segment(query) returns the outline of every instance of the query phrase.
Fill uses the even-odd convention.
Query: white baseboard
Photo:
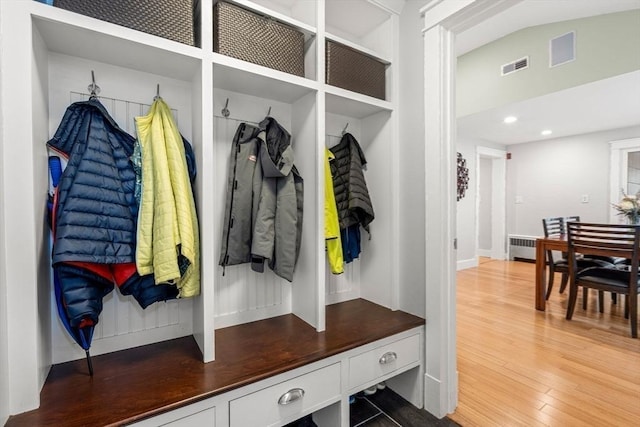
[[[440,389],[442,385],[438,379],[434,378],[427,374],[425,376],[425,404],[424,409],[439,419],[447,415],[443,410],[440,397]]]
[[[466,269],[476,267],[478,266],[478,262],[477,258],[474,258],[466,260],[461,260],[457,261],[457,271]]]
[[[425,373],[425,405],[424,409],[436,417],[440,419],[455,411],[458,401],[458,372],[456,369],[455,373],[454,384],[454,388],[450,391],[449,396],[442,396],[442,389],[443,385],[441,381]]]
[[[450,390],[449,405],[448,412],[449,414],[454,412],[458,405],[459,392],[459,371],[456,369],[455,373],[454,384],[453,390]]]
[[[485,257],[497,260],[504,260],[508,259],[508,257],[506,253],[499,253],[501,252],[496,253],[489,249],[478,249],[477,253],[479,257]]]
[[[491,249],[479,249],[477,250],[478,256],[484,257],[488,257],[491,258],[493,253]]]
[[[445,402],[441,395],[443,385],[440,380],[434,378],[427,374],[425,377],[425,407],[424,409],[439,419],[444,418],[449,412]]]

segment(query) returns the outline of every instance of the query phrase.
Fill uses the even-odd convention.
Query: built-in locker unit
[[[332,305],[362,299],[388,309],[402,311],[399,272],[401,210],[399,206],[399,17],[404,1],[400,0],[229,0],[236,5],[290,26],[304,34],[304,76],[293,75],[214,52],[214,2],[208,0],[194,1],[199,46],[190,46],[35,1],[1,2],[1,62],[13,64],[0,74],[4,111],[4,173],[17,179],[3,183],[4,201],[12,206],[4,211],[5,237],[8,246],[5,279],[8,285],[8,313],[11,410],[12,415],[39,407],[39,395],[52,365],[84,358],[84,351],[69,338],[57,316],[50,261],[50,236],[46,218],[48,182],[46,142],[53,135],[68,105],[87,98],[93,72],[101,101],[123,130],[135,135],[134,117],[145,115],[157,92],[171,107],[181,133],[193,145],[198,169],[195,190],[200,232],[201,292],[197,297],[157,303],[144,310],[115,290],[106,297],[90,350],[94,356],[192,335],[201,351],[203,364],[216,360],[216,330],[293,313],[320,334],[327,329],[327,311]],[[292,283],[278,277],[266,267],[264,274],[252,271],[249,264],[219,267],[230,151],[234,134],[240,123],[258,124],[269,114],[291,133],[296,165],[304,180],[304,218],[301,250]],[[418,407],[423,405],[424,326],[358,347],[260,383],[179,409],[146,424],[155,425],[189,416],[194,426],[212,418],[225,425],[247,425],[242,417],[269,420],[270,425],[281,425],[296,415],[251,414],[249,409],[265,395],[285,393],[295,377],[325,392],[299,414],[313,413],[318,425],[348,425],[348,396],[382,378]],[[370,234],[362,230],[362,254],[339,275],[331,274],[326,259],[324,233],[324,150],[337,144],[345,130],[357,139],[367,159],[365,175],[375,213]],[[329,39],[350,47],[386,64],[386,95],[384,100],[325,84],[325,41]],[[378,367],[366,368],[369,359],[377,366],[381,354],[391,353],[404,363],[396,371]]]

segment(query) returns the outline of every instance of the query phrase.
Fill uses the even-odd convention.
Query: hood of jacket
[[[263,142],[260,149],[260,160],[262,167],[263,176],[277,178],[288,176],[291,171],[294,164],[294,156],[293,149],[291,145],[291,136],[288,131],[281,126],[276,120],[271,117],[267,117],[258,126],[260,132],[257,137]]]

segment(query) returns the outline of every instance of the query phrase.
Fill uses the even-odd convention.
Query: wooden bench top
[[[41,393],[41,404],[38,409],[10,417],[6,426],[74,426],[123,425],[205,399],[396,334],[423,325],[424,319],[399,311],[393,311],[362,299],[326,306],[326,330],[320,333],[299,318],[291,314],[215,330],[216,361],[203,364],[201,352],[192,336],[170,340],[93,357],[94,377],[89,377],[85,359],[58,364],[52,367]]]

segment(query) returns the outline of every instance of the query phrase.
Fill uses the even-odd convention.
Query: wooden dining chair
[[[595,255],[590,257],[594,259],[600,259],[615,265],[618,264],[622,264],[626,263],[626,259],[621,257],[617,257],[601,256]],[[580,216],[568,216],[563,218],[562,231],[566,236],[567,232],[567,222],[581,222]]]
[[[573,216],[567,216],[563,217],[563,229],[566,234],[566,226],[568,222],[580,222],[580,216],[575,215]]]
[[[578,287],[595,289],[625,295],[625,316],[630,319],[632,337],[637,339],[637,298],[640,287],[640,278],[638,269],[640,253],[640,225],[618,225],[571,222],[567,224],[568,238],[568,246],[570,287],[566,318],[571,321],[574,311],[577,297]],[[577,261],[580,255],[589,256],[607,256],[624,258],[629,260],[629,267],[623,268],[619,265],[608,267],[594,267],[580,270]],[[599,302],[602,308],[602,297]]]
[[[581,267],[598,266],[607,266],[605,265],[597,265],[588,259],[601,260],[614,265],[626,263],[626,259],[619,257],[614,257],[593,255],[588,257],[583,256],[579,263]],[[575,215],[573,216],[569,216],[563,217],[562,232],[566,235],[568,234],[567,227],[567,222],[581,222],[580,216]],[[588,291],[585,287],[583,290],[583,309],[586,310],[588,298]],[[600,309],[602,313],[604,307],[603,302],[604,292],[599,292]],[[611,297],[613,304],[617,304],[617,294],[612,292]],[[568,281],[561,284],[560,293],[563,293],[566,287]],[[564,254],[564,255],[566,259],[566,254]]]
[[[548,281],[545,299],[549,299],[553,288],[555,273],[561,273],[561,278],[560,293],[563,293],[569,281],[569,265],[566,253],[562,253],[561,257],[557,259],[552,251],[547,251],[546,255],[548,268]],[[564,217],[549,217],[542,220],[544,235],[546,237],[560,237],[566,234],[565,224],[568,222]],[[582,258],[578,260],[578,268],[599,267],[606,267],[613,265],[606,261],[587,258]]]
[[[545,299],[549,299],[553,286],[556,272],[560,272],[562,275],[560,292],[563,292],[568,280],[568,262],[564,256],[560,259],[555,259],[554,256],[553,251],[548,250],[546,254],[548,270],[548,281]],[[563,217],[550,217],[542,219],[543,229],[545,237],[559,237],[563,235]]]

